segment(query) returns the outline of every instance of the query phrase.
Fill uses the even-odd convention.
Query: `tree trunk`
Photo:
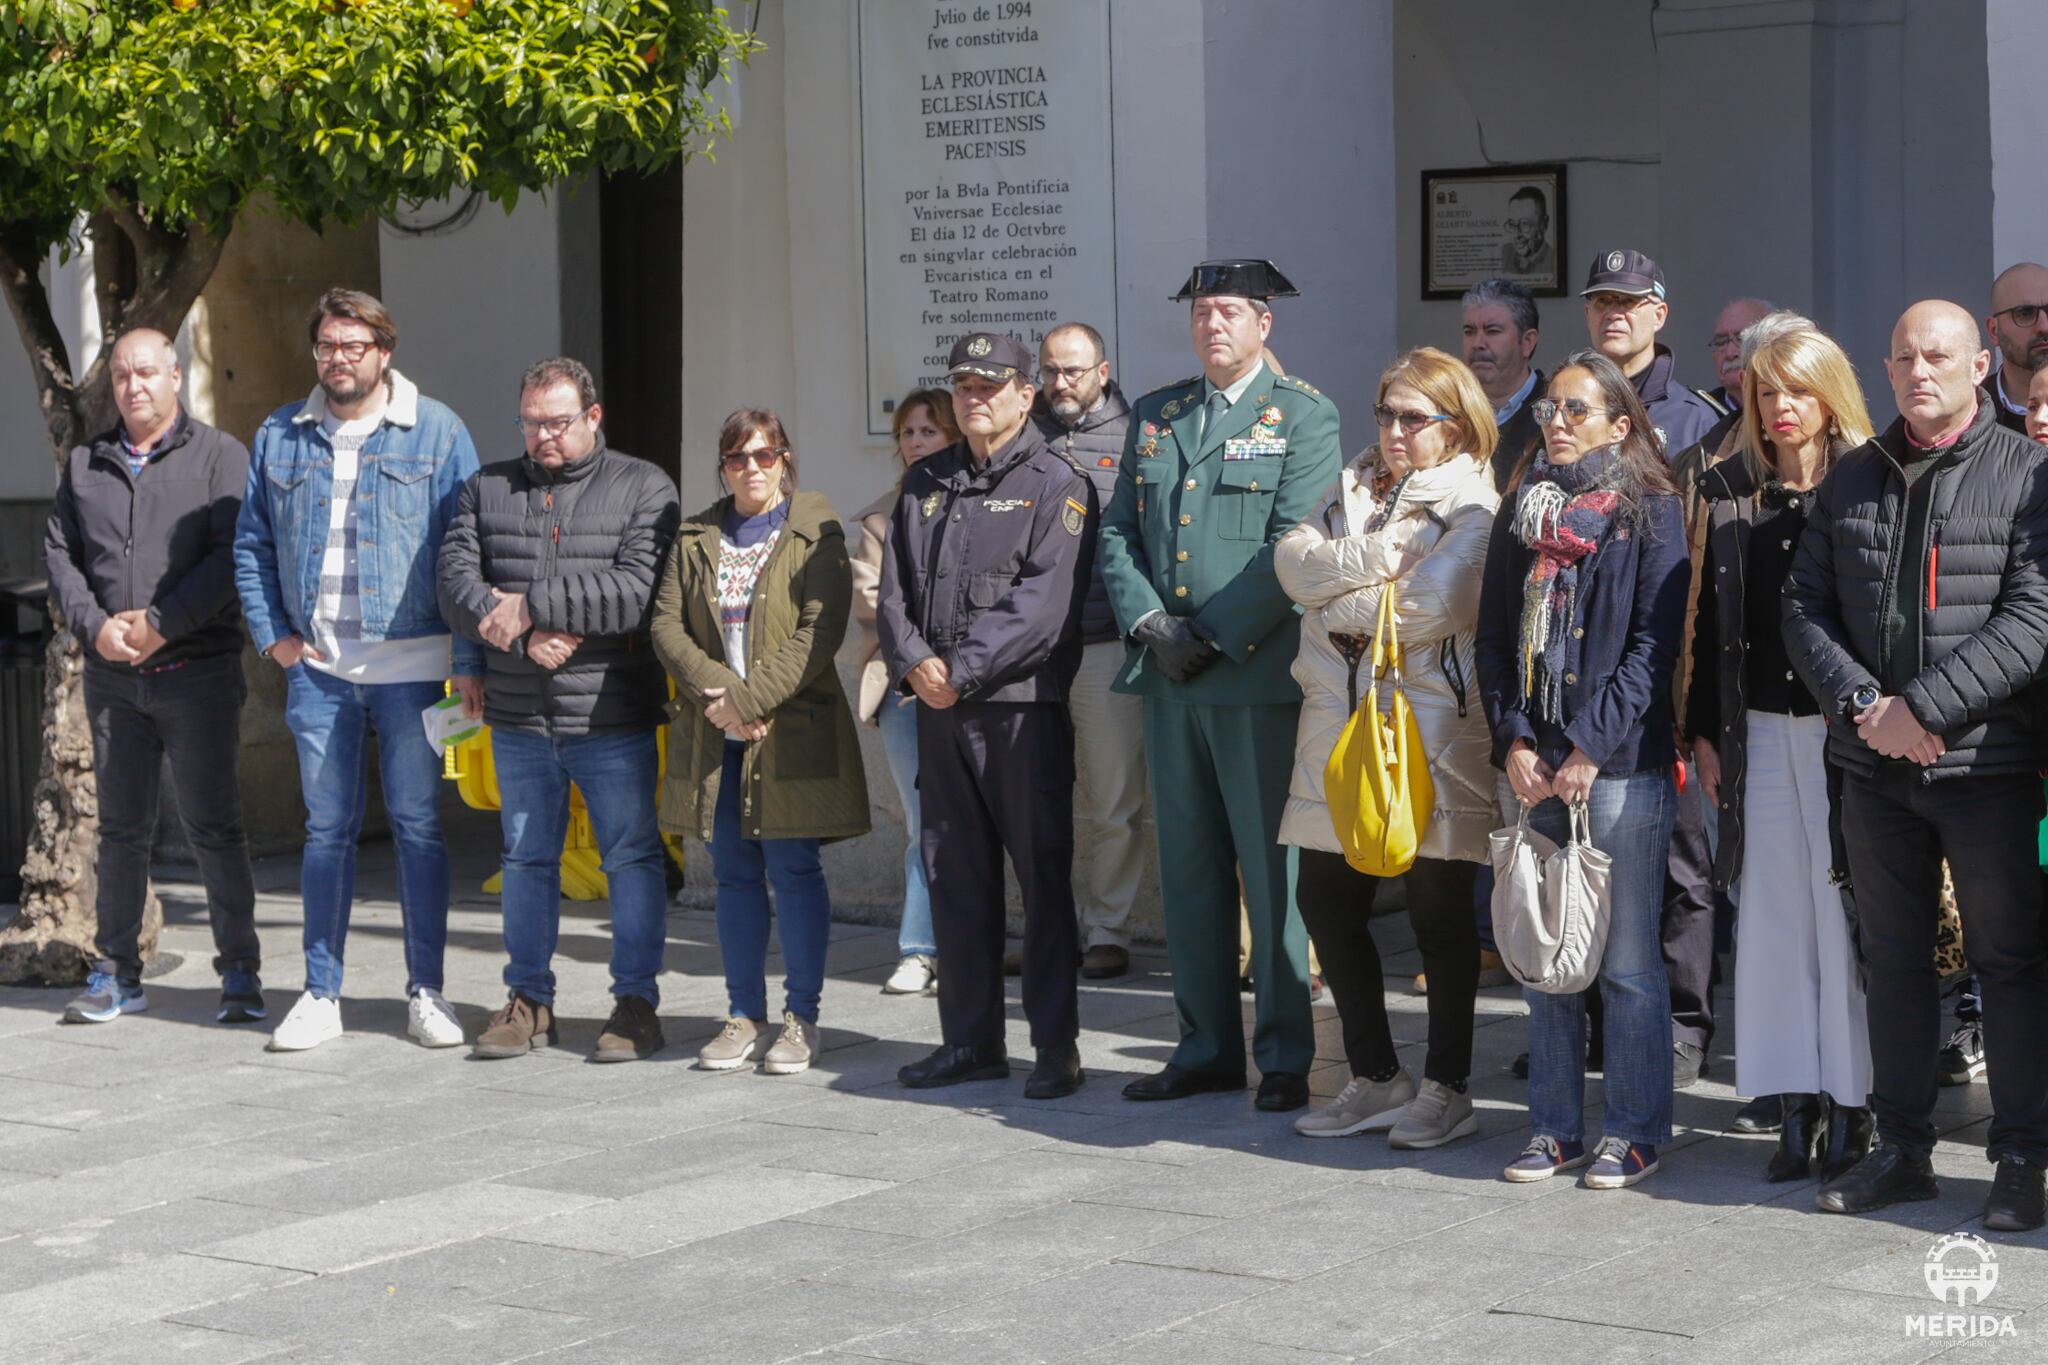
[[[35,372],[41,410],[60,474],[70,448],[112,427],[117,417],[107,373],[112,344],[125,331],[148,325],[174,337],[218,262],[226,237],[198,227],[173,232],[149,223],[127,204],[111,204],[92,216],[88,229],[95,239],[95,275],[103,344],[81,379],[58,329],[40,271],[49,244],[26,225],[0,223],[0,290],[14,315]],[[52,611],[57,627],[46,651],[41,759],[18,914],[0,930],[0,984],[70,984],[80,981],[98,958],[95,943],[99,818],[91,735],[83,698],[84,651]],[[141,945],[144,962],[154,958],[163,919],[153,890],[146,894]]]

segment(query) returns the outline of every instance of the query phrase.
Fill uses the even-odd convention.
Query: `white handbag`
[[[1570,838],[1563,848],[1528,825],[1528,807],[1522,807],[1516,826],[1490,834],[1490,854],[1495,876],[1491,907],[1496,947],[1510,975],[1525,987],[1547,993],[1575,993],[1590,987],[1599,974],[1610,923],[1611,856],[1592,847],[1585,804],[1571,806]]]

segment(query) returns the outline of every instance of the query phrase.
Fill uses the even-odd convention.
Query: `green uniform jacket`
[[[1196,446],[1204,399],[1199,376],[1151,392],[1135,403],[1116,487],[1104,519],[1098,559],[1113,610],[1123,635],[1154,608],[1200,620],[1224,655],[1188,684],[1173,684],[1157,673],[1150,651],[1133,643],[1115,690],[1200,704],[1248,705],[1299,702],[1302,693],[1289,673],[1298,649],[1300,609],[1282,592],[1273,568],[1273,547],[1278,538],[1307,517],[1338,477],[1343,459],[1335,404],[1305,381],[1262,368],[1242,397]]]

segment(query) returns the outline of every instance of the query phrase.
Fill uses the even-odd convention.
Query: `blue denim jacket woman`
[[[1477,667],[1497,764],[1504,823],[1527,806],[1532,826],[1562,845],[1568,839],[1569,805],[1586,802],[1593,845],[1612,856],[1611,923],[1599,983],[1606,1014],[1604,1134],[1596,1152],[1587,1148],[1582,1126],[1586,1047],[1584,998],[1529,991],[1532,1142],[1505,1173],[1509,1180],[1533,1180],[1591,1163],[1584,1180],[1590,1188],[1619,1188],[1649,1176],[1671,1134],[1672,1024],[1658,931],[1667,848],[1675,812],[1671,678],[1682,636],[1690,572],[1677,489],[1655,443],[1648,415],[1618,367],[1594,351],[1568,356],[1534,409],[1544,438],[1501,505],[1489,551],[1478,624]]]
[[[382,423],[361,451],[364,474],[358,494],[362,639],[408,639],[450,633],[436,601],[437,551],[456,510],[460,490],[480,465],[468,430],[449,407],[428,397],[396,370],[386,371],[391,390]],[[328,503],[333,485],[333,450],[321,424],[328,413],[324,393],[317,385],[307,400],[282,407],[264,422],[256,435],[235,540],[236,584],[256,647],[262,651],[291,634],[310,639],[329,527]],[[481,647],[459,636],[454,641],[453,675],[481,677],[485,667]]]

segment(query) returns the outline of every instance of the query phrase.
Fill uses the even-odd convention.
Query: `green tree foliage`
[[[752,33],[710,0],[0,0],[0,286],[29,352],[45,427],[57,457],[115,419],[106,373],[108,345],[80,371],[55,324],[42,269],[50,253],[91,238],[100,326],[107,339],[140,325],[175,335],[212,273],[237,216],[254,204],[313,226],[356,222],[399,205],[474,189],[509,209],[519,196],[600,171],[648,171],[710,148],[731,126],[709,89],[756,46]],[[44,750],[20,915],[0,933],[0,981],[76,978],[90,959],[96,815],[89,739],[82,726],[76,647],[60,632],[50,648]]]

